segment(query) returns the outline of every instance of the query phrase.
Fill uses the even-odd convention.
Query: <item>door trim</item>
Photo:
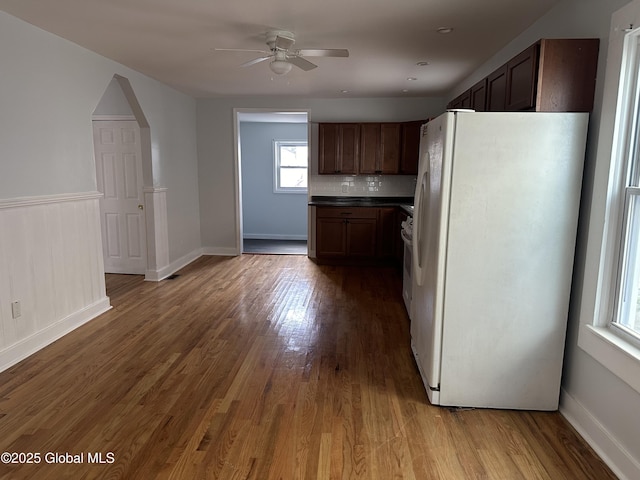
[[[234,201],[235,211],[235,232],[236,238],[235,255],[241,255],[243,251],[243,229],[242,206],[242,186],[241,163],[240,140],[240,118],[242,114],[255,113],[267,114],[298,113],[302,112],[307,114],[307,128],[309,159],[309,167],[311,164],[312,141],[311,128],[311,123],[309,119],[310,113],[310,109],[274,108],[233,108],[233,129],[234,141],[233,145],[234,163],[234,177],[235,197]],[[311,185],[309,181],[307,194],[310,199],[311,191]],[[308,170],[308,181],[311,178],[311,167]],[[310,218],[308,214],[307,221],[308,223]]]

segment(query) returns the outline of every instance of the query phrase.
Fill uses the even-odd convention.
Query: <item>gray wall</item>
[[[581,324],[593,323],[593,316],[581,317],[580,307],[582,303],[596,304],[594,280],[588,272],[589,266],[599,264],[598,256],[587,257],[587,245],[598,240],[601,232],[593,232],[593,238],[589,238],[589,226],[592,206],[605,203],[607,182],[597,171],[608,171],[608,157],[596,158],[600,129],[611,130],[612,116],[603,114],[604,83],[611,18],[612,13],[629,3],[629,0],[565,0],[510,43],[485,64],[481,66],[467,79],[450,92],[451,99],[500,66],[510,58],[541,38],[596,37],[601,39],[594,112],[591,117],[587,155],[583,183],[582,202],[565,354],[562,387],[561,410],[593,445],[597,452],[607,459],[620,475],[637,478],[640,473],[640,445],[638,441],[640,429],[640,394],[634,390],[578,346],[578,334]]]
[[[306,193],[274,193],[274,151],[273,140],[300,140],[307,141],[308,124],[303,123],[240,122],[241,159],[243,238],[292,239],[307,239],[307,208],[308,198]]]

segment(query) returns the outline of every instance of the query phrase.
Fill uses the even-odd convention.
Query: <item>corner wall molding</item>
[[[102,193],[96,191],[92,192],[85,192],[37,196],[19,197],[4,199],[0,199],[0,209],[12,208],[39,205],[59,203],[85,200],[98,199],[103,197]]]

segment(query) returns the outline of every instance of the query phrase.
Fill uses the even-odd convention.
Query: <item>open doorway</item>
[[[254,110],[237,111],[238,176],[240,241],[240,253],[307,254],[309,154],[308,111]]]

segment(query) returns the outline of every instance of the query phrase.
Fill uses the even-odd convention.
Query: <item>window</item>
[[[275,160],[274,189],[274,193],[307,193],[308,171],[308,147],[306,141],[292,141],[274,140],[274,156]]]
[[[612,15],[602,113],[595,176],[592,194],[588,243],[595,247],[590,253],[588,245],[583,277],[578,346],[640,394],[640,337],[638,300],[640,300],[640,200],[640,89],[640,28],[629,27],[629,18],[640,18],[640,0],[635,0]]]
[[[640,80],[639,76],[640,62],[640,30],[629,33],[624,50],[622,80],[623,89],[622,116],[620,126],[620,152],[617,160],[621,163],[623,184],[619,191],[619,201],[622,205],[623,212],[620,233],[621,240],[617,276],[616,301],[612,323],[613,327],[629,335],[634,339],[640,341],[640,150]]]

